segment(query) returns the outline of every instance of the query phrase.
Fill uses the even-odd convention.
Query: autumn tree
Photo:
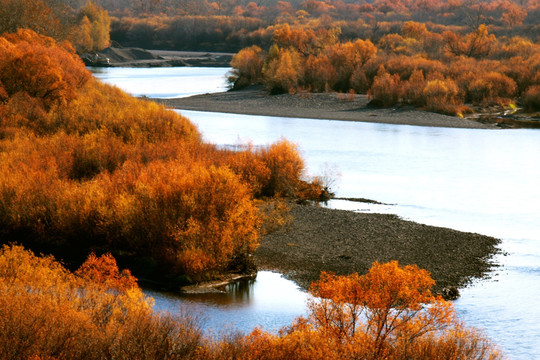
[[[337,79],[337,73],[327,56],[317,56],[310,55],[307,59],[305,65],[303,82],[307,88],[314,92],[321,92],[333,89]]]
[[[240,89],[244,87],[258,83],[262,80],[262,70],[264,61],[262,49],[255,45],[244,49],[243,49],[233,56],[231,63],[232,70],[232,74],[229,78],[229,82],[233,84],[233,89]]]
[[[46,111],[55,105],[61,104],[74,98],[76,89],[81,87],[89,80],[90,75],[79,58],[75,55],[73,50],[69,45],[65,47],[57,46],[53,39],[39,35],[32,31],[20,29],[16,34],[7,34],[0,38],[0,80],[8,96],[24,93],[42,103]]]
[[[385,67],[381,67],[378,72],[368,93],[369,98],[373,100],[378,106],[388,107],[396,104],[400,101],[402,89],[402,84],[399,75],[395,74],[392,75],[386,71]]]
[[[110,31],[111,21],[109,17],[108,12],[101,7],[97,5],[92,1],[88,1],[85,6],[80,9],[78,15],[78,21],[79,23],[77,31],[73,32],[71,39],[78,52],[99,51],[109,46],[110,42]]]
[[[298,149],[296,145],[283,139],[262,150],[261,157],[270,171],[269,181],[262,190],[262,193],[267,196],[282,196],[294,198],[299,189],[301,179],[304,174],[305,168],[304,162],[298,153]]]
[[[427,35],[428,31],[425,24],[412,21],[407,21],[402,27],[401,32],[404,37],[408,38],[421,39],[425,37]]]
[[[419,349],[426,345],[431,348],[444,347],[447,340],[462,341],[458,336],[454,338],[454,329],[462,327],[455,316],[452,304],[431,293],[431,288],[435,283],[426,270],[420,269],[414,265],[399,266],[397,261],[382,264],[375,262],[367,274],[361,276],[357,274],[346,276],[338,276],[323,272],[319,281],[312,284],[309,291],[315,297],[309,301],[308,307],[310,312],[309,321],[327,337],[337,339],[337,344],[347,344],[343,347],[356,357],[375,359],[417,358]],[[472,353],[480,354],[491,346],[480,341]],[[496,356],[497,352],[492,350],[491,354]]]
[[[337,74],[336,76],[334,90],[347,91],[351,88],[351,78],[354,72],[362,70],[365,64],[377,54],[377,47],[369,40],[363,40],[359,39],[353,42],[347,42],[334,45],[328,51],[328,57]]]
[[[300,55],[293,49],[282,49],[276,48],[275,52],[276,52],[275,56],[272,56],[272,50],[266,64],[264,65],[263,70],[264,83],[271,93],[275,94],[293,91],[297,88],[301,75],[302,66]]]
[[[464,55],[469,57],[480,58],[484,57],[490,54],[495,43],[496,39],[493,34],[489,34],[487,26],[485,24],[481,24],[472,32],[463,37],[447,30],[443,35],[445,39],[447,48],[450,53],[457,56]]]
[[[423,96],[428,110],[450,115],[455,115],[462,112],[458,106],[458,105],[462,104],[462,99],[459,98],[460,94],[459,89],[453,80],[441,78],[441,79],[428,80],[423,90]]]
[[[104,287],[106,289],[112,289],[124,292],[130,289],[137,288],[137,279],[131,275],[130,271],[126,269],[120,271],[117,266],[116,259],[109,253],[97,257],[94,253],[91,253],[86,260],[74,274],[87,281],[92,282]]]
[[[403,98],[405,102],[416,106],[420,106],[424,105],[425,101],[423,94],[424,87],[426,82],[424,76],[423,71],[417,69],[412,72],[410,77],[403,85]]]
[[[502,4],[503,12],[501,18],[502,22],[509,27],[517,26],[522,24],[524,20],[527,16],[527,11],[515,3],[513,2],[507,1]]]
[[[0,34],[5,33],[13,33],[20,29],[29,29],[34,31],[39,34],[53,37],[59,39],[65,36],[62,23],[59,18],[48,5],[46,1],[42,0],[0,0]]]
[[[479,74],[467,85],[466,91],[468,99],[474,103],[493,104],[499,103],[504,106],[516,96],[517,86],[514,80],[505,75],[493,71]]]
[[[278,335],[256,329],[247,335],[229,340],[221,340],[215,348],[206,355],[208,359],[223,359],[238,358],[268,360],[304,359],[341,360],[366,359],[374,360],[383,359],[393,360],[404,359],[504,359],[499,351],[486,337],[476,330],[465,326],[457,319],[452,303],[432,294],[431,289],[434,283],[428,272],[413,265],[399,266],[396,261],[382,264],[375,262],[367,274],[363,275],[354,274],[341,276],[323,272],[319,281],[314,282],[309,290],[312,297],[308,302],[308,318],[300,317],[290,326],[281,329]]]

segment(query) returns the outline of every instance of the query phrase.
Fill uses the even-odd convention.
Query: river
[[[513,359],[540,359],[540,189],[540,132],[536,130],[482,130],[438,128],[324,120],[253,116],[189,111],[180,111],[197,125],[207,141],[223,145],[251,142],[255,145],[264,145],[284,137],[298,144],[311,175],[329,172],[337,178],[335,190],[338,196],[368,198],[394,205],[374,205],[337,201],[331,202],[328,206],[358,211],[393,213],[412,221],[494,236],[502,239],[501,254],[494,260],[500,265],[488,279],[476,281],[461,291],[461,296],[455,303],[457,311],[467,324],[484,330]],[[218,332],[229,324],[243,331],[248,331],[258,324],[272,330],[288,324],[296,316],[304,313],[305,294],[278,274],[263,272],[254,283],[237,286],[218,298],[171,298],[169,294],[148,293],[156,298],[156,309],[169,309],[180,303],[189,307],[196,303],[208,329]],[[163,94],[161,83],[164,76],[160,69],[147,69],[139,76],[140,69],[108,69],[99,75],[103,81],[114,83],[132,94],[159,97]],[[204,71],[200,82],[209,81],[209,86],[205,92],[218,91],[225,88],[223,75],[228,69],[221,69],[213,75],[221,81],[222,86],[216,86],[205,71],[194,68],[182,68],[182,74],[169,73],[182,88],[182,78],[186,76],[186,82],[197,81],[197,72]],[[185,96],[190,92],[167,90],[168,97]],[[137,86],[131,87],[116,79],[119,75]],[[152,76],[152,70],[156,71],[156,80]],[[193,93],[201,93],[198,87]]]

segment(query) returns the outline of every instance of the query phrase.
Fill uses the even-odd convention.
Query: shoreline
[[[370,106],[366,95],[347,95],[335,93],[306,93],[270,95],[259,85],[242,90],[196,95],[184,98],[162,99],[150,99],[156,102],[175,109],[186,110],[229,113],[246,115],[303,118],[322,120],[329,120],[352,121],[388,124],[471,129],[501,129],[495,124],[488,124],[473,120],[428,112],[407,107],[385,108],[375,108]]]
[[[81,58],[87,66],[114,67],[132,67],[139,68],[162,67],[188,67],[192,66],[199,67],[230,67],[230,63],[234,54],[230,53],[207,52],[185,51],[161,50],[151,50],[133,47],[115,47],[113,46],[96,53],[89,53],[81,54]]]
[[[353,121],[386,124],[473,129],[495,129],[540,128],[540,114],[528,114],[508,113],[499,109],[477,109],[481,111],[463,118],[435,113],[408,106],[400,105],[389,108],[377,108],[369,105],[369,100],[366,95],[357,95],[334,93],[313,93],[301,92],[294,94],[269,95],[262,85],[256,85],[240,90],[191,96],[186,98],[164,99],[151,99],[157,102],[179,110],[187,110],[232,113],[236,114],[316,119],[323,120]],[[97,53],[82,53],[81,57],[87,66],[120,67],[229,67],[234,53],[163,50],[153,50],[131,47],[116,47],[112,46]]]
[[[446,300],[456,300],[459,296],[459,289],[464,288],[474,280],[488,278],[491,271],[498,266],[492,259],[499,252],[500,239],[475,233],[463,232],[447,228],[432,226],[401,219],[396,215],[372,213],[357,213],[352,211],[323,208],[316,205],[291,205],[292,223],[261,238],[259,246],[253,256],[257,271],[249,274],[223,274],[217,279],[181,287],[177,290],[183,294],[196,294],[221,293],[226,285],[246,279],[255,280],[258,271],[273,271],[296,283],[302,290],[307,291],[312,282],[319,280],[321,271],[332,272],[339,275],[347,275],[353,273],[366,274],[374,261],[382,263],[397,260],[401,266],[412,264],[429,271],[436,283],[432,290],[436,294],[442,295]]]

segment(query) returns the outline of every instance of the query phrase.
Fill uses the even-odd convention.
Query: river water
[[[358,211],[393,213],[413,221],[494,236],[502,239],[501,249],[503,253],[494,259],[500,266],[492,272],[490,279],[476,281],[461,291],[461,297],[455,303],[457,311],[467,324],[483,329],[512,359],[540,359],[540,130],[481,130],[438,128],[337,121],[239,115],[189,111],[180,111],[197,125],[207,141],[223,145],[233,145],[250,141],[255,145],[264,145],[284,137],[298,144],[310,175],[330,173],[336,180],[335,189],[338,196],[368,198],[393,205],[373,205],[334,200],[328,206]],[[235,286],[218,298],[179,298],[166,294],[149,292],[156,300],[156,308],[170,310],[181,304],[192,309],[194,305],[206,320],[206,327],[215,331],[231,326],[247,332],[258,324],[270,330],[289,324],[295,316],[303,314],[306,295],[292,283],[273,273],[262,272],[254,283]],[[138,69],[110,69],[99,77],[133,94],[160,97],[163,92],[159,85],[164,76],[160,69],[144,69],[144,74],[138,77]],[[187,83],[194,80],[199,70],[192,68],[181,68],[183,73],[171,75],[181,83],[185,75]],[[169,97],[186,96],[186,90],[167,91]],[[129,78],[134,87],[123,82],[115,82],[118,77]],[[223,74],[229,69],[222,69],[215,77],[220,78],[224,88]],[[219,91],[209,79],[210,87],[204,92]],[[206,81],[208,75],[205,71],[200,82]],[[156,71],[156,84],[151,72]]]

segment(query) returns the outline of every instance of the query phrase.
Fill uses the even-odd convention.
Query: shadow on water
[[[240,279],[219,289],[220,292],[201,294],[183,294],[179,296],[183,299],[204,304],[210,304],[218,306],[231,306],[249,304],[254,295],[254,286],[257,280],[255,279]]]

